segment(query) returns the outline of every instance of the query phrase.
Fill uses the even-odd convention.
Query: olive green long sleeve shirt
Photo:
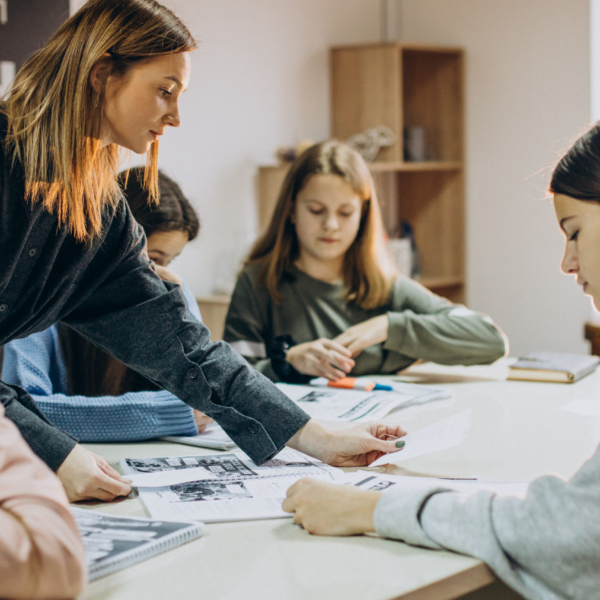
[[[316,279],[297,269],[284,276],[280,285],[283,301],[278,305],[273,302],[266,287],[259,279],[259,265],[253,265],[245,268],[238,278],[226,320],[224,339],[259,371],[274,381],[279,379],[273,370],[270,358],[272,342],[278,336],[286,334],[292,336],[297,344],[323,338],[332,339],[355,325],[382,314],[387,314],[389,319],[388,338],[384,343],[370,346],[355,358],[355,366],[350,375],[355,376],[378,373],[393,373],[405,368],[419,359],[445,364],[488,364],[503,356],[507,350],[505,336],[489,317],[452,303],[430,292],[414,281],[400,276],[395,280],[387,304],[377,309],[365,310],[344,299],[344,284],[330,284]]]

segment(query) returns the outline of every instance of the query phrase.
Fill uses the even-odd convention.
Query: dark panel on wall
[[[69,0],[0,0],[0,3],[6,3],[8,20],[6,24],[0,24],[0,61],[8,61],[15,62],[17,70],[21,67],[25,59],[44,45],[61,24],[69,17]]]

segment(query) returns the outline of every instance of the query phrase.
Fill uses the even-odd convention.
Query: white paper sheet
[[[123,458],[120,462],[124,475],[131,480],[134,487],[161,487],[202,480],[217,480],[221,481],[254,479],[259,477],[304,476],[316,477],[328,472],[332,477],[340,476],[341,471],[289,448],[285,448],[273,459],[258,466],[243,452],[209,455],[170,457],[141,458],[137,459]]]
[[[299,452],[286,448],[272,460],[259,466],[252,462],[244,453],[226,454],[197,457],[211,460],[213,469],[223,466],[222,471],[212,470],[211,477],[174,484],[139,488],[140,498],[154,519],[178,519],[183,518],[211,522],[288,517],[280,508],[288,487],[303,477],[309,476],[333,483],[343,480],[345,474],[339,469],[326,465]],[[165,471],[158,470],[157,478],[164,475]],[[195,472],[197,468],[189,468],[187,472]],[[167,459],[152,459],[158,463]],[[131,468],[131,459],[126,465]]]
[[[473,493],[487,490],[492,491],[502,496],[512,496],[525,497],[530,481],[526,480],[500,480],[485,478],[461,479],[452,479],[390,475],[364,471],[359,471],[352,474],[351,483],[361,489],[373,491],[382,491],[395,486],[404,489],[428,489],[435,487],[450,489],[466,493]]]
[[[470,425],[471,417],[471,410],[469,409],[458,414],[408,434],[401,439],[405,441],[405,447],[398,452],[386,454],[369,465],[370,467],[400,462],[410,459],[455,447],[463,442]]]
[[[190,482],[174,486],[157,488],[143,488],[139,490],[141,499],[153,518],[176,519],[199,520],[206,522],[217,522],[292,517],[281,509],[281,504],[285,498],[287,489],[303,476],[290,476],[250,480],[221,482],[217,481],[206,481]],[[319,479],[330,482],[334,481],[328,473],[319,474]]]
[[[348,422],[364,422],[380,419],[399,407],[411,405],[449,396],[449,391],[412,384],[407,384],[394,382],[389,384],[394,386],[394,391],[365,391],[340,389],[323,386],[306,386],[280,383],[276,384],[279,389],[300,406],[313,418],[324,420],[336,420]]]

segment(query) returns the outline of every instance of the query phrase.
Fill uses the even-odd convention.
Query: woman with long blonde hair
[[[302,382],[316,376],[337,380],[349,374],[393,373],[420,359],[447,364],[479,364],[492,362],[505,353],[505,341],[501,332],[488,317],[453,304],[429,292],[417,283],[394,272],[385,248],[382,220],[373,182],[366,164],[358,153],[343,143],[328,141],[311,147],[302,154],[290,168],[283,185],[268,229],[256,243],[237,282],[227,318],[224,338],[260,371],[275,381]]]
[[[180,126],[178,102],[190,79],[190,53],[195,47],[194,39],[181,21],[170,11],[153,0],[90,0],[56,32],[47,45],[31,57],[17,74],[11,93],[0,111],[0,344],[43,330],[59,320],[196,409],[216,419],[257,464],[272,458],[286,444],[335,465],[366,464],[382,453],[396,448],[385,436],[402,434],[401,428],[376,424],[336,433],[323,428],[255,371],[224,343],[210,343],[208,328],[189,317],[180,286],[160,280],[147,256],[144,233],[133,218],[116,184],[119,151],[123,148],[148,156],[144,182],[152,199],[157,197],[158,141],[168,127]],[[130,486],[104,460],[81,447],[75,440],[50,424],[23,390],[0,382],[0,400],[35,452],[58,474],[71,500],[88,498],[111,499],[130,492]]]

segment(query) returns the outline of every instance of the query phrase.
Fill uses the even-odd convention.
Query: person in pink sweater
[[[12,600],[43,600],[73,598],[81,592],[86,578],[85,559],[85,550],[76,525],[70,513],[66,496],[60,481],[44,463],[35,455],[21,436],[17,428],[4,414],[4,408],[0,404],[0,598]]]

